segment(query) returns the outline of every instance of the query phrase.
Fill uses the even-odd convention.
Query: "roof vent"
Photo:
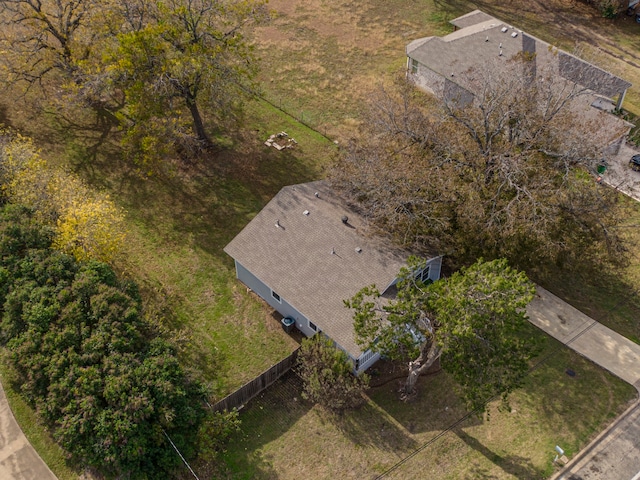
[[[485,42],[489,42],[489,36],[486,36]]]
[[[331,251],[331,255],[336,255],[336,253],[335,248],[332,248]]]
[[[344,224],[348,224],[348,216],[344,215],[341,218],[342,223]]]
[[[503,54],[503,52],[501,48],[499,51],[499,56],[502,56]]]
[[[508,30],[508,29],[506,26],[502,28],[501,31],[502,33],[506,33]]]
[[[513,32],[511,35],[512,38],[516,38],[518,36],[518,32]]]
[[[310,214],[309,210],[304,210],[303,213],[303,215],[308,216]]]
[[[283,228],[280,223],[279,220],[276,220],[275,225],[276,228]]]
[[[314,193],[315,197],[319,198],[319,194],[320,193],[316,192]]]
[[[356,247],[355,250],[357,253],[361,253],[362,252],[362,248],[360,247]]]

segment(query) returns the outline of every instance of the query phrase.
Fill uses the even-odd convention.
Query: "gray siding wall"
[[[430,267],[429,278],[434,282],[440,278],[442,262],[442,256],[440,256],[429,260],[428,264]]]
[[[273,296],[271,288],[265,284],[239,263],[235,260],[237,278],[258,295],[283,316],[290,316],[296,320],[296,327],[307,337],[313,336],[316,332],[309,328],[308,319],[287,302],[282,296],[279,303]]]
[[[296,326],[305,336],[310,337],[317,333],[309,327],[308,319],[292,306],[281,295],[279,303],[273,296],[271,288],[264,283],[239,263],[235,261],[237,277],[244,284],[258,295],[283,316],[290,316],[296,320]],[[374,364],[380,358],[380,354],[367,351],[362,353],[358,361],[357,373],[361,373]],[[430,267],[429,278],[434,281],[439,279],[442,262],[442,257],[437,257],[427,261]],[[355,365],[356,359],[351,357]],[[335,344],[340,349],[340,345]]]
[[[436,280],[440,279],[442,260],[443,256],[439,256],[428,260],[426,266],[429,267],[429,274],[428,278],[435,282]],[[387,286],[385,290],[398,283],[399,278],[395,278],[391,284]]]
[[[441,99],[444,93],[445,78],[418,62],[418,68],[415,74],[411,73],[411,63],[412,59],[408,56],[408,76],[418,87],[431,93]]]

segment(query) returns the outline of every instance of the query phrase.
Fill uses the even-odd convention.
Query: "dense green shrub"
[[[29,211],[23,208],[7,206],[0,213],[0,303],[2,314],[0,325],[0,342],[6,347],[22,393],[52,429],[55,438],[74,458],[107,474],[132,478],[160,478],[181,461],[166,439],[165,431],[183,453],[192,453],[197,430],[204,415],[202,406],[203,388],[199,383],[188,378],[178,361],[173,347],[157,335],[143,318],[140,298],[134,284],[119,281],[110,266],[96,262],[80,263],[72,257],[50,248],[52,234],[38,227]]]
[[[315,402],[332,411],[338,411],[359,406],[364,402],[363,392],[368,388],[369,377],[365,374],[353,375],[353,366],[345,352],[335,347],[333,341],[320,333],[313,337],[303,340],[298,356],[296,371],[303,381],[303,398]]]

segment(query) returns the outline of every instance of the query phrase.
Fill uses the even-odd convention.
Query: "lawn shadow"
[[[529,459],[515,455],[501,455],[488,448],[475,438],[466,433],[462,428],[456,428],[452,431],[468,446],[482,455],[488,460],[507,473],[518,479],[524,480],[529,479],[537,479],[544,478],[545,475],[543,471],[535,467]],[[481,468],[475,468],[472,473],[468,474],[465,478],[469,480],[486,479],[498,478]]]
[[[307,145],[281,151],[265,146],[255,130],[244,130],[234,134],[229,147],[201,152],[198,158],[174,160],[165,165],[151,166],[149,175],[129,159],[119,159],[117,154],[104,155],[90,161],[79,161],[75,163],[77,169],[87,181],[100,187],[105,187],[131,215],[148,230],[165,242],[182,244],[186,242],[232,265],[222,249],[260,210],[281,188],[287,185],[315,180],[321,177],[320,167],[313,164],[304,151],[313,146]]]
[[[176,313],[175,298],[160,286],[145,279],[138,282],[138,287],[141,294],[146,319],[155,331],[170,339],[172,344],[177,348],[177,353],[181,363],[187,367],[194,377],[203,380],[217,378],[224,362],[223,353],[216,349],[210,348],[204,344],[203,339],[195,335],[192,328],[179,319]],[[208,385],[214,391],[214,385]]]
[[[302,383],[299,377],[293,372],[289,372],[262,393],[252,400],[240,411],[241,427],[241,432],[233,436],[227,449],[222,456],[228,470],[233,473],[231,478],[262,479],[270,479],[279,478],[272,465],[270,456],[263,453],[261,447],[277,439],[291,429],[293,425],[311,410],[312,405],[301,400]]]
[[[373,368],[379,372],[375,377],[373,385],[379,385],[371,388],[369,395],[373,402],[382,410],[392,417],[411,434],[421,434],[427,432],[439,432],[448,428],[467,414],[465,407],[455,393],[454,388],[454,382],[446,372],[442,370],[422,375],[417,381],[417,395],[410,401],[406,402],[401,400],[399,391],[406,379],[406,366],[380,360]],[[480,418],[474,416],[469,418],[466,422],[482,423]]]
[[[375,403],[371,402],[357,409],[337,414],[329,414],[328,417],[336,428],[357,447],[372,447],[386,451],[390,451],[400,454],[405,454],[416,449],[418,444],[409,431],[391,420]]]
[[[0,104],[0,127],[4,128],[7,127],[12,127],[12,123],[9,115],[9,111],[8,107],[4,104]]]
[[[595,272],[587,266],[570,269],[555,269],[534,279],[539,284],[574,307],[598,322],[621,334],[635,342],[640,344],[640,324],[637,320],[640,316],[640,287],[629,279],[629,275],[621,274],[620,270],[613,267],[601,268]]]
[[[591,436],[602,429],[618,415],[625,410],[629,403],[637,399],[637,393],[634,388],[553,339],[549,338],[547,346],[539,359],[541,363],[528,375],[522,388],[517,394],[518,411],[530,411],[532,415],[547,432],[554,432],[555,442],[564,442],[563,447],[568,451],[576,451],[585,446]]]

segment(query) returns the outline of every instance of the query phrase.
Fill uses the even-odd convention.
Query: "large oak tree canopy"
[[[108,130],[117,127],[123,131],[125,144],[141,156],[160,156],[177,144],[184,149],[212,145],[209,130],[221,127],[224,120],[237,114],[243,99],[251,95],[255,70],[251,48],[244,36],[247,26],[268,16],[262,1],[226,0],[75,0],[71,1],[45,0],[5,0],[0,3],[0,73],[5,81],[30,89],[36,85],[40,87],[32,100],[72,126],[79,127],[86,112],[92,112],[96,123],[83,126]]]
[[[394,236],[397,241],[418,251],[438,251],[469,263],[481,256],[488,258],[506,257],[512,265],[528,269],[543,264],[565,265],[573,261],[618,262],[624,258],[624,246],[619,226],[624,218],[616,190],[597,183],[594,174],[608,144],[623,133],[621,122],[600,122],[611,115],[595,111],[585,100],[594,92],[538,68],[539,81],[534,83],[527,75],[518,76],[488,68],[468,73],[476,97],[472,103],[456,102],[456,98],[438,99],[418,90],[403,78],[396,87],[382,89],[374,96],[359,135],[344,151],[332,173],[333,184],[355,202],[378,227]],[[526,63],[525,58],[509,61]]]
[[[506,260],[480,261],[455,273],[450,277],[427,285],[414,275],[425,263],[413,257],[407,267],[401,271],[395,299],[386,299],[375,286],[365,287],[345,304],[354,310],[354,327],[358,344],[393,359],[409,361],[409,373],[404,393],[407,397],[415,394],[415,386],[418,376],[427,370],[440,358],[444,369],[450,373],[459,385],[460,393],[470,409],[484,411],[486,401],[496,395],[502,395],[505,400],[509,393],[519,386],[529,367],[528,361],[537,353],[538,346],[527,334],[527,328],[531,328],[524,309],[533,298],[535,287],[523,273],[509,267]]]

